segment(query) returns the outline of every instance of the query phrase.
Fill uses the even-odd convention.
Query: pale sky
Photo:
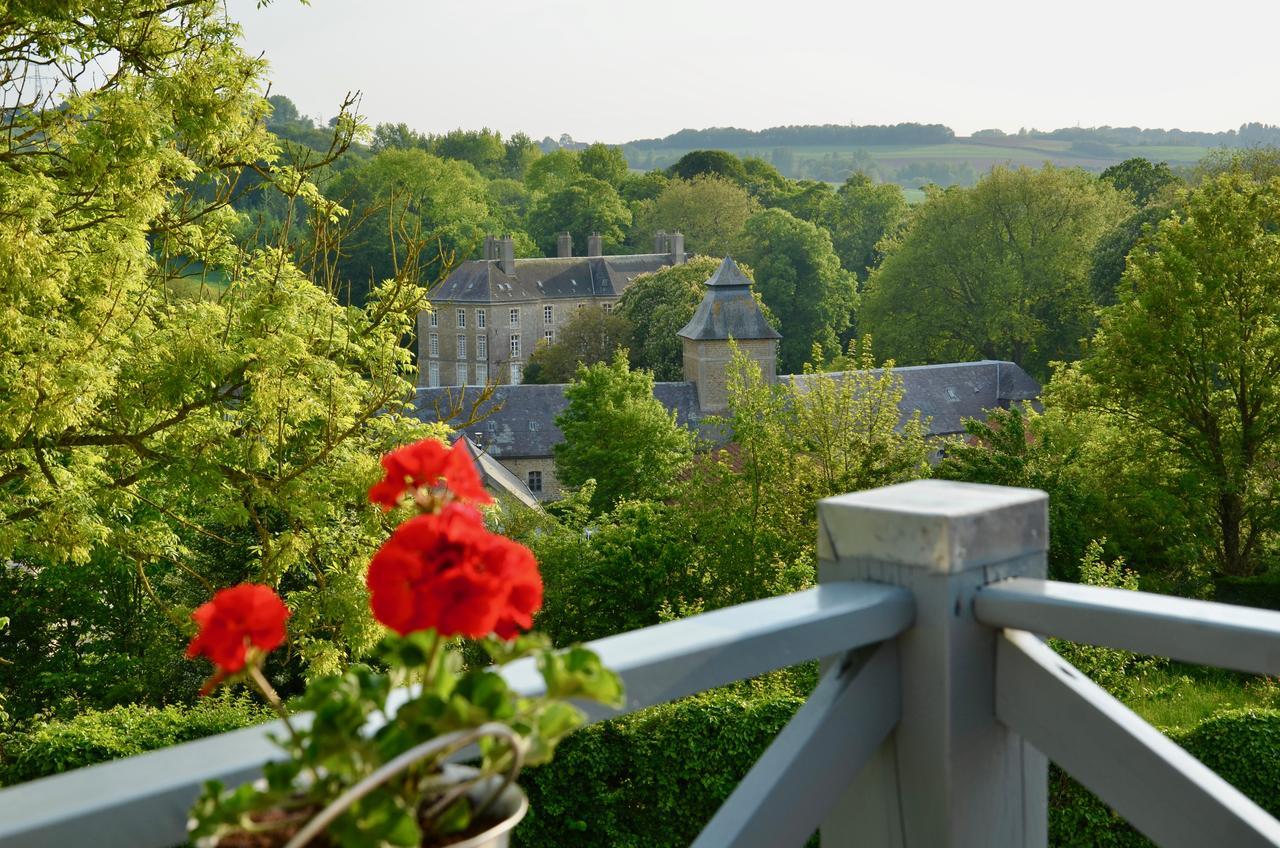
[[[485,127],[542,138],[568,132],[577,140],[615,142],[665,135],[685,127],[735,126],[752,129],[789,124],[943,123],[963,136],[977,129],[1114,125],[1224,131],[1251,120],[1280,125],[1280,4],[1274,0],[1162,1],[963,0],[867,3],[860,0],[715,0],[525,0],[313,0],[310,6],[287,0],[257,10],[255,0],[228,0],[229,11],[243,26],[245,47],[269,59],[273,92],[288,95],[304,114],[328,119],[347,90],[363,91],[362,112],[371,123],[402,121],[423,132]]]

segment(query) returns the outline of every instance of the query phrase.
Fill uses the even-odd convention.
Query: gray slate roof
[[[541,503],[520,477],[513,473],[487,452],[480,449],[466,434],[457,437],[464,445],[478,468],[484,484],[492,491],[505,493],[515,498],[525,506],[538,511],[542,511]]]
[[[637,254],[619,256],[516,259],[514,275],[503,274],[500,260],[474,260],[461,263],[430,295],[431,302],[505,303],[547,299],[573,299],[587,297],[618,297],[636,276],[656,271],[672,264],[671,254]]]
[[[676,335],[691,340],[719,340],[780,339],[781,335],[768,323],[751,292],[751,283],[730,257],[725,257],[718,269],[705,284],[708,289],[690,321]]]
[[[903,380],[904,397],[901,406],[904,419],[916,410],[930,419],[929,436],[943,436],[964,433],[963,418],[984,418],[987,409],[1008,406],[1011,401],[1033,401],[1040,393],[1040,385],[1015,363],[987,360],[974,362],[894,368],[894,373]],[[495,458],[550,457],[553,446],[564,439],[554,420],[566,406],[565,384],[541,385],[498,385],[494,390],[490,404],[502,406],[466,433]],[[691,382],[655,383],[654,394],[668,409],[675,411],[678,423],[692,427],[713,440],[720,434],[706,423],[697,402],[696,386]],[[480,396],[480,387],[419,388],[416,397],[417,416],[426,421],[436,421],[441,411],[456,407],[469,410],[471,401]],[[801,385],[812,377],[807,375],[788,375],[779,378]]]
[[[1041,386],[1018,365],[1010,362],[984,360],[971,362],[893,368],[894,373],[902,379],[904,395],[901,405],[904,417],[919,409],[922,417],[930,418],[929,436],[940,436],[964,433],[963,418],[985,419],[985,410],[1007,406],[1014,401],[1031,401],[1039,397]],[[808,375],[790,375],[780,378],[800,385],[812,378]],[[879,368],[872,373],[881,373]]]

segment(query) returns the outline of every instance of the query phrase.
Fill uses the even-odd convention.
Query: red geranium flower
[[[486,570],[498,579],[503,588],[503,596],[498,618],[493,629],[501,638],[509,640],[514,638],[520,630],[528,630],[532,625],[532,616],[541,606],[543,598],[543,585],[534,556],[528,548],[507,538],[494,535],[491,539],[485,559]]]
[[[369,500],[388,509],[395,507],[406,493],[421,487],[435,487],[442,484],[456,499],[482,504],[492,503],[492,499],[484,489],[468,451],[460,439],[451,450],[438,440],[427,439],[391,452],[382,457],[381,463],[385,470],[385,477],[369,489]]]
[[[234,673],[244,668],[247,649],[251,646],[267,652],[279,646],[285,639],[285,622],[291,613],[276,593],[268,586],[245,583],[216,592],[209,602],[196,609],[191,616],[201,629],[188,645],[187,658],[205,655],[224,673]]]
[[[491,537],[478,513],[468,506],[450,502],[441,512],[416,516],[401,524],[372,558],[367,577],[374,618],[401,635],[433,627],[442,635],[483,636],[492,630],[497,618],[501,596],[499,580],[485,571],[482,560]]]

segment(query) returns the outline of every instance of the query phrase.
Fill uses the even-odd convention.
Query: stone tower
[[[707,291],[690,322],[678,332],[683,344],[684,379],[695,383],[700,407],[703,413],[724,411],[728,407],[726,372],[732,358],[730,343],[731,338],[741,351],[758,364],[765,381],[776,381],[776,349],[780,334],[769,325],[751,292],[751,283],[730,257],[726,257],[719,268],[706,283]]]

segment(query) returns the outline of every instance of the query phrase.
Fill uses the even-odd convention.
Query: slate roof
[[[904,397],[901,406],[904,418],[917,410],[931,419],[929,436],[941,436],[963,433],[963,418],[984,418],[987,409],[1008,406],[1011,401],[1031,401],[1038,397],[1041,386],[1015,363],[986,360],[973,362],[895,368],[893,372],[903,380]],[[496,459],[551,457],[553,446],[564,438],[553,422],[567,404],[564,394],[566,384],[540,385],[526,384],[495,386],[490,403],[481,407],[482,411],[501,404],[498,409],[466,433]],[[706,423],[697,401],[696,386],[691,382],[667,382],[654,385],[654,394],[668,409],[676,411],[677,421],[715,440],[720,434]],[[440,411],[457,407],[467,410],[483,389],[479,387],[418,388],[415,403],[418,417],[425,421],[436,421]],[[787,375],[779,378],[801,385],[812,377],[805,375]]]
[[[515,498],[527,507],[542,512],[541,503],[520,477],[509,470],[487,452],[480,449],[465,433],[457,438],[463,443],[479,470],[484,484],[494,492],[504,492]]]
[[[515,260],[515,274],[503,274],[500,260],[474,260],[461,263],[429,296],[432,302],[504,303],[551,299],[574,299],[586,297],[618,297],[636,276],[656,271],[672,264],[671,255],[664,253],[593,257],[542,258],[519,258]]]
[[[1010,362],[985,360],[972,362],[893,368],[894,373],[902,379],[904,395],[901,405],[904,417],[918,409],[923,417],[931,418],[929,436],[940,436],[964,433],[963,418],[985,418],[985,411],[997,407],[1007,407],[1011,401],[1031,401],[1039,397],[1040,385],[1018,365]],[[812,378],[808,375],[790,375],[779,378],[801,385]],[[880,374],[882,370],[877,369],[873,373]]]
[[[781,335],[768,323],[751,292],[751,283],[730,257],[725,257],[718,269],[705,284],[708,289],[690,321],[676,335],[691,340],[764,339],[780,339]]]

